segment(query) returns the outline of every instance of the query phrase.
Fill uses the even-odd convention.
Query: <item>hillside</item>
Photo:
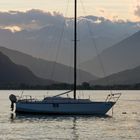
[[[49,85],[53,83],[55,83],[50,80],[47,80],[36,77],[30,70],[23,66],[15,64],[6,56],[2,53],[0,51],[0,86],[7,85],[13,85],[17,86],[21,84],[34,85]]]
[[[119,72],[123,71],[127,69],[131,69],[136,67],[140,65],[140,45],[140,31],[136,33],[128,38],[127,38],[123,40],[119,43],[113,46],[108,49],[107,49],[100,54],[100,57],[102,61],[106,75],[108,75]],[[87,71],[93,74],[100,76],[104,76],[102,71],[101,66],[97,57],[95,57],[95,58],[86,62],[82,64],[81,65],[82,68]]]
[[[104,78],[98,79],[100,80],[91,81],[91,83],[90,81],[91,85],[131,85],[135,84],[140,83],[140,66],[137,67],[133,69],[126,70],[115,74],[113,74]]]
[[[22,53],[18,51],[13,50],[5,48],[6,47],[0,47],[0,51],[2,52],[10,58],[14,63],[25,66],[31,70],[34,74],[41,78],[50,79],[61,82],[72,83],[73,81],[73,68],[62,64],[57,63],[50,61],[45,60],[33,57],[29,55]],[[82,70],[78,70],[78,83],[86,82],[97,79],[97,77],[89,73]]]

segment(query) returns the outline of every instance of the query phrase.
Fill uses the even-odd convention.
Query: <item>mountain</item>
[[[98,79],[100,80],[91,81],[90,83],[93,85],[128,85],[140,83],[140,66],[137,67],[133,69],[126,70],[115,74],[113,74],[104,78]]]
[[[119,43],[103,51],[98,57],[94,57],[93,59],[81,64],[81,68],[93,74],[103,76],[107,76],[114,73],[120,72],[127,69],[131,69],[140,65],[140,31],[123,40]],[[101,62],[98,61],[101,60]],[[103,73],[104,70],[104,75]],[[99,57],[100,55],[100,59]]]
[[[5,46],[10,49],[12,49],[20,51],[30,55],[48,60],[54,61],[57,51],[58,46],[59,48],[58,57],[57,62],[62,64],[69,65],[70,63],[69,59],[73,53],[73,18],[66,18],[60,14],[52,14],[39,10],[32,9],[25,12],[20,12],[16,11],[2,12],[0,14],[2,21],[0,19],[0,45]],[[93,40],[95,41],[98,47],[99,52],[119,42],[123,39],[131,35],[139,30],[139,22],[135,22],[116,20],[112,21],[103,17],[99,17],[91,15],[89,16],[78,17],[78,43],[80,56],[80,62],[84,62],[96,56]],[[18,30],[14,32],[14,28]]]
[[[15,85],[17,86],[21,84],[34,85],[49,85],[53,83],[55,83],[50,80],[47,80],[36,77],[30,70],[23,66],[15,64],[10,60],[7,56],[0,52],[0,86],[5,85]]]
[[[41,78],[50,79],[61,82],[72,83],[73,81],[73,68],[65,65],[50,61],[45,60],[38,58],[33,57],[29,55],[22,53],[18,51],[13,50],[5,48],[6,47],[0,47],[0,51],[9,57],[14,63],[25,66],[31,70],[34,74]],[[86,82],[97,79],[97,77],[89,73],[82,70],[78,70],[78,83]]]

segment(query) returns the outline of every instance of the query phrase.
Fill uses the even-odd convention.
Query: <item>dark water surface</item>
[[[13,114],[10,110],[10,101],[8,100],[8,96],[13,93],[17,95],[21,95],[21,91],[0,91],[0,140],[89,140],[130,140],[140,140],[140,91],[121,91],[122,95],[120,99],[114,108],[114,113],[112,117],[112,111],[108,111],[108,116],[99,116],[101,117],[93,116],[64,116],[30,115],[21,115]],[[78,95],[82,98],[90,98],[94,100],[104,101],[109,91],[84,91],[84,93],[79,91]],[[61,93],[61,91],[24,91],[24,95],[28,95],[30,94],[40,99],[44,95]]]

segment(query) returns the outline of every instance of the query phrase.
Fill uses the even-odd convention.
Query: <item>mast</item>
[[[77,0],[74,0],[74,99],[76,99],[76,92],[77,78]]]

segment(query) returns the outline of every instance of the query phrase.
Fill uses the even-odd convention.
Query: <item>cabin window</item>
[[[59,104],[58,103],[54,103],[53,106],[54,108],[58,108],[59,106]]]

